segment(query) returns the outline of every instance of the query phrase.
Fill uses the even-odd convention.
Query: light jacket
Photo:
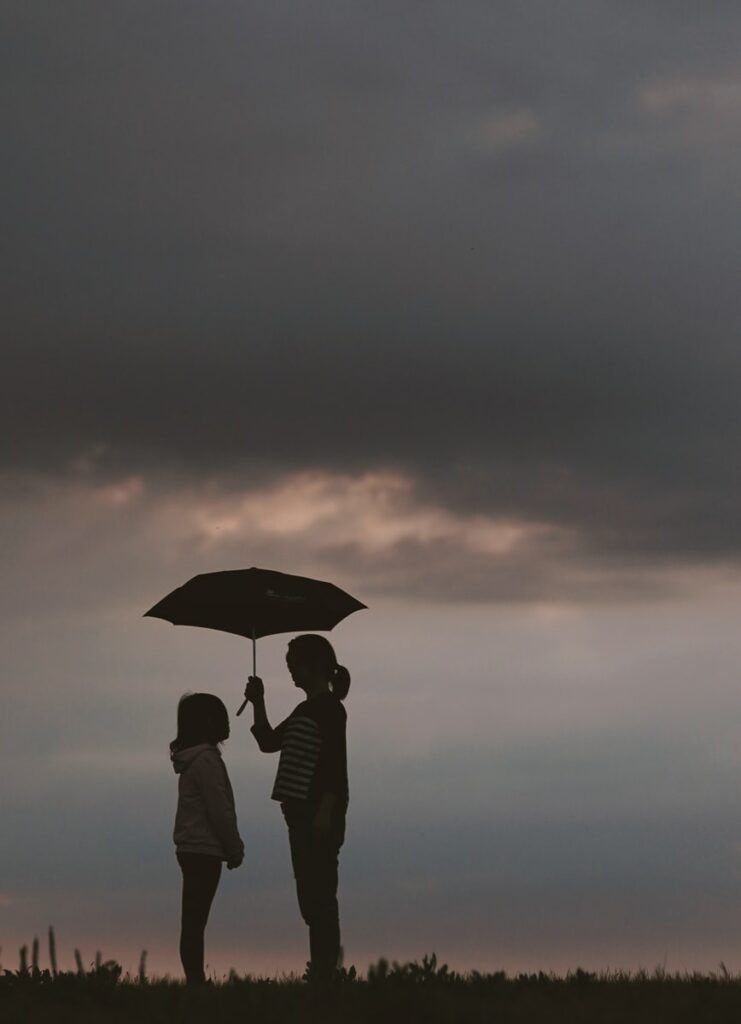
[[[219,749],[214,744],[203,743],[174,752],[171,757],[175,773],[179,775],[177,809],[173,836],[177,851],[209,854],[228,861],[241,859],[244,848],[238,829],[232,788]]]

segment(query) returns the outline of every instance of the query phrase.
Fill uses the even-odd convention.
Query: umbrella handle
[[[253,664],[253,676],[256,676],[256,640],[254,626],[253,629],[252,642]],[[237,717],[241,715],[248,702],[246,697],[236,713]]]

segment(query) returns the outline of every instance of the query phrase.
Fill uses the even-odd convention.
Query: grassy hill
[[[120,965],[98,956],[86,971],[77,954],[77,971],[61,972],[56,969],[52,938],[52,969],[39,969],[36,942],[30,966],[24,949],[18,971],[5,970],[0,977],[0,1019],[5,1024],[110,1024],[152,1024],[206,1020],[211,1024],[286,1024],[302,1020],[340,1021],[344,1024],[418,1024],[527,1024],[533,1022],[580,1024],[663,1024],[741,1022],[741,979],[722,967],[714,974],[670,974],[664,971],[596,974],[577,969],[563,976],[542,973],[507,976],[504,972],[459,974],[438,963],[434,955],[403,965],[380,960],[362,978],[352,969],[343,972],[329,1002],[318,1002],[309,983],[294,976],[272,979],[235,975],[193,990],[171,979],[147,979],[143,960],[138,977],[122,976]]]

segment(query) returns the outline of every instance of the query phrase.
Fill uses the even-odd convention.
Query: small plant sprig
[[[147,954],[147,950],[142,950],[139,963],[138,976],[137,980],[140,985],[145,985],[147,982],[146,970]]]
[[[455,972],[450,970],[447,964],[438,965],[437,957],[434,951],[431,955],[425,954],[420,961],[413,961],[403,964],[394,961],[390,968],[387,960],[382,958],[374,965],[370,966],[368,972],[368,980],[370,984],[377,985],[387,982],[396,983],[428,984],[433,983],[447,983],[461,980],[461,976]]]
[[[19,950],[19,966],[18,971],[4,970],[0,976],[0,985],[5,988],[18,985],[48,986],[52,984],[69,984],[72,980],[76,983],[94,984],[100,986],[115,986],[121,980],[122,966],[112,959],[104,961],[99,950],[96,954],[95,959],[89,970],[85,970],[79,949],[74,950],[76,971],[63,972],[58,969],[56,938],[54,929],[51,925],[48,932],[49,968],[40,968],[40,940],[35,936],[31,944],[31,962],[29,968],[28,945],[24,944]],[[147,953],[143,951],[139,978],[146,980],[145,966]]]

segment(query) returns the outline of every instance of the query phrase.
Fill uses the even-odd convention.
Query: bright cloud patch
[[[381,553],[406,542],[428,545],[440,542],[454,542],[463,549],[489,555],[503,554],[534,537],[554,532],[549,527],[488,518],[484,516],[456,516],[442,507],[420,503],[416,499],[412,481],[399,474],[371,473],[357,477],[311,472],[289,477],[272,487],[238,497],[226,497],[196,501],[186,516],[201,534],[204,543],[218,545],[226,539],[251,539],[259,535],[274,538],[302,537],[312,546],[351,544],[368,553]]]
[[[687,112],[737,116],[741,108],[741,81],[730,77],[726,78],[697,79],[675,78],[655,81],[645,86],[640,93],[641,105],[646,112],[658,115],[666,115]]]
[[[734,153],[738,120],[741,109],[741,79],[733,76],[717,77],[675,77],[654,80],[644,85],[638,92],[638,108],[646,115],[671,134],[675,141],[684,146],[723,146],[727,158]]]
[[[542,133],[542,126],[536,114],[527,108],[518,108],[512,110],[496,113],[480,121],[477,130],[477,137],[480,145],[494,151],[506,151],[536,139]]]
[[[354,475],[315,470],[293,474],[234,490],[215,482],[203,486],[162,489],[160,482],[137,476],[101,484],[82,476],[64,483],[17,482],[5,488],[5,500],[0,502],[0,522],[10,543],[2,608],[8,618],[48,609],[64,615],[95,604],[100,610],[145,602],[161,589],[163,578],[175,580],[206,571],[257,564],[332,580],[354,592],[448,602],[572,602],[622,599],[664,592],[676,586],[675,573],[648,569],[641,563],[598,560],[579,532],[551,523],[489,515],[460,513],[422,497],[413,479],[397,471],[377,471]]]
[[[259,489],[236,494],[202,492],[162,504],[157,513],[161,530],[179,538],[179,542],[226,566],[260,562],[311,575],[327,575],[363,591],[452,601],[521,599],[540,594],[547,566],[568,555],[576,543],[570,531],[544,523],[457,513],[420,498],[413,480],[397,472],[372,472],[356,476],[314,471],[291,475]]]

